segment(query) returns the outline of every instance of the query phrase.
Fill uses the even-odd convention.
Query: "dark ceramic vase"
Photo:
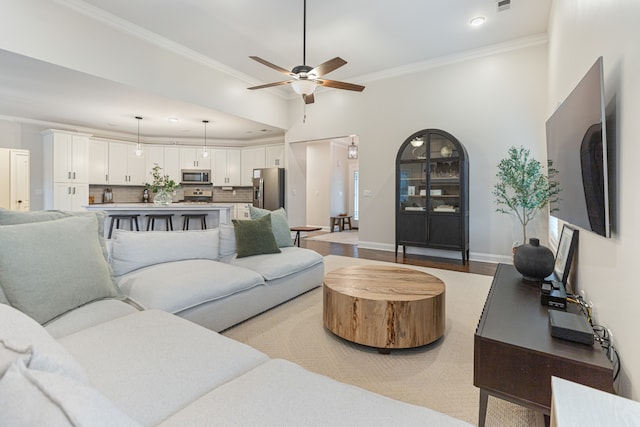
[[[517,271],[522,274],[523,278],[528,281],[540,282],[551,274],[554,268],[554,255],[550,249],[539,244],[539,239],[531,238],[528,243],[517,247],[514,258],[514,265]]]

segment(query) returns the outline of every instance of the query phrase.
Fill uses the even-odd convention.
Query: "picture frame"
[[[415,186],[408,186],[408,195],[411,196],[415,195]]]
[[[574,256],[578,240],[578,230],[565,224],[562,229],[555,260],[554,269],[554,274],[559,281],[566,287]]]

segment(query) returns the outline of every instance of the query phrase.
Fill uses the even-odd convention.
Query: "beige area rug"
[[[307,240],[323,241],[337,243],[358,245],[358,230],[345,230],[341,232],[336,231],[332,233],[328,232],[322,234],[312,235],[304,238]]]
[[[322,318],[322,289],[318,288],[226,331],[224,335],[248,344],[272,357],[290,360],[314,372],[402,401],[430,408],[476,425],[478,421],[479,391],[473,384],[473,337],[491,282],[491,277],[429,268],[406,266],[435,275],[446,283],[446,325],[445,336],[435,343],[417,349],[395,350],[388,355],[380,354],[374,349],[349,342],[337,337],[324,328]],[[544,426],[542,415],[502,400],[489,397],[486,426]],[[349,265],[382,264],[386,263],[353,258],[329,255],[325,259],[325,272]]]

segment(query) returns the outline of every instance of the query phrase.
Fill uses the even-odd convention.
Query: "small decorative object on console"
[[[528,244],[517,247],[514,259],[514,265],[518,272],[523,275],[524,280],[529,281],[540,282],[547,277],[553,272],[554,268],[555,257],[550,249],[539,244],[539,239],[531,238]]]

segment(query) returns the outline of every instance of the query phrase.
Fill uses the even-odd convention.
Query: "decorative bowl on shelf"
[[[443,157],[451,157],[453,153],[453,150],[451,146],[450,145],[446,145],[441,148],[440,153]]]

